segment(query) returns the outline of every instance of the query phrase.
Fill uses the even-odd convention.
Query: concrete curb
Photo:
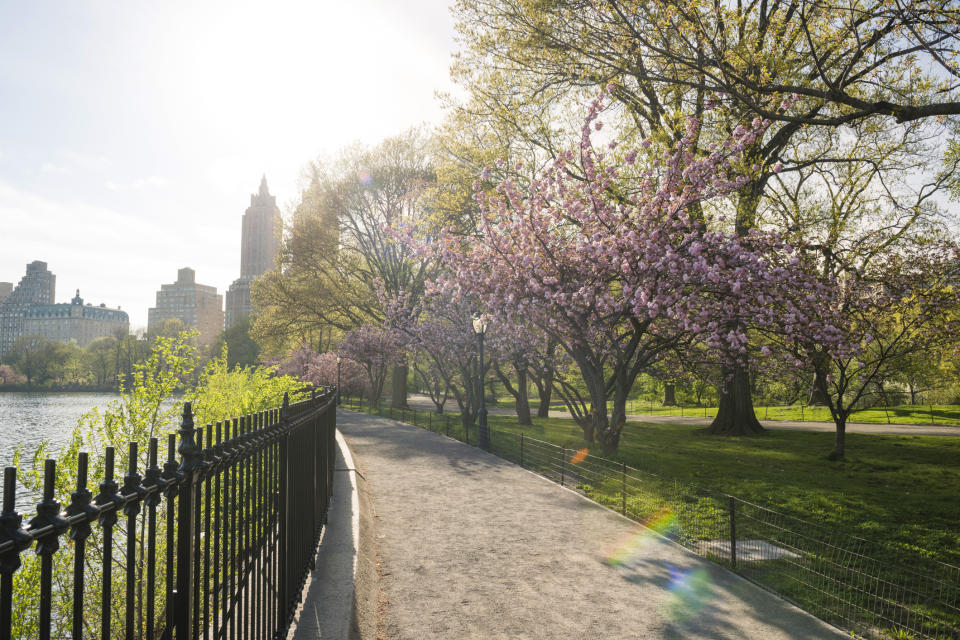
[[[315,568],[308,577],[304,589],[304,596],[287,636],[295,640],[323,638],[328,639],[343,639],[348,637],[354,624],[356,600],[355,586],[360,542],[360,509],[354,459],[339,429],[335,434],[338,447],[335,458],[333,494],[328,513],[328,519],[318,547]]]

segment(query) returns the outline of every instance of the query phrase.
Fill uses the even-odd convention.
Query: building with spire
[[[276,197],[269,193],[265,174],[261,181],[258,194],[251,194],[250,205],[246,210],[242,219],[241,254],[241,271],[240,278],[234,281],[229,288],[226,295],[226,329],[234,326],[253,311],[250,291],[252,282],[274,268],[275,259],[280,248],[282,229],[282,219],[276,203]]]
[[[215,287],[197,283],[194,269],[186,267],[178,270],[177,281],[171,284],[163,284],[156,295],[156,307],[148,309],[148,332],[158,332],[166,320],[178,319],[188,326],[196,329],[199,333],[198,342],[200,346],[208,346],[214,343],[224,328],[223,295],[218,294]]]
[[[7,292],[0,300],[0,358],[5,357],[18,338],[28,335],[39,335],[49,340],[61,342],[73,342],[82,348],[97,338],[129,333],[129,316],[120,309],[111,309],[102,303],[96,306],[84,302],[78,291],[70,303],[54,304],[56,276],[47,268],[47,262],[35,261],[27,265],[25,274],[16,287],[8,291],[7,283],[0,283],[0,294]]]

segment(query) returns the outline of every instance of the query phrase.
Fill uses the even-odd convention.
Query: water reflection
[[[103,408],[112,400],[119,398],[118,394],[102,393],[73,393],[9,392],[0,394],[0,466],[8,466],[12,461],[14,449],[19,445],[23,446],[25,454],[31,454],[42,441],[47,440],[52,446],[52,456],[56,457],[55,453],[69,438],[81,415],[96,406]]]

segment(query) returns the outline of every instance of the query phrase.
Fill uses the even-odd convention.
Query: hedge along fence
[[[491,429],[491,452],[588,497],[640,523],[697,554],[725,566],[830,623],[866,638],[960,639],[960,568],[924,556],[821,526],[736,497],[654,475],[620,462],[515,433]],[[476,445],[477,428],[463,425],[458,415],[381,407],[377,413]],[[630,563],[629,552],[609,560],[615,563]]]

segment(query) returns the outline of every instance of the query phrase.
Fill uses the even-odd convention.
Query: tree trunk
[[[396,408],[408,408],[407,399],[407,385],[408,365],[404,364],[394,366],[392,373],[391,407]]]
[[[828,455],[828,460],[834,461],[843,460],[845,456],[845,432],[846,416],[838,416],[835,419],[836,430],[834,450]]]
[[[601,445],[604,455],[612,455],[617,452],[626,418],[626,403],[627,389],[623,388],[617,388],[614,394],[614,405],[609,420],[604,416],[603,427],[597,429],[597,438]]]
[[[663,406],[676,406],[675,391],[675,384],[671,382],[664,382],[664,393]]]
[[[828,405],[828,401],[826,395],[822,389],[825,386],[819,378],[820,374],[815,372],[814,377],[813,385],[808,398],[808,406],[823,406]]]
[[[527,373],[525,365],[515,367],[517,374],[517,382],[516,411],[519,425],[532,425],[528,394]]]
[[[725,388],[721,390],[720,400],[717,415],[708,429],[708,433],[716,435],[755,435],[766,432],[755,416],[750,390],[749,372],[741,366],[736,366],[728,380]],[[724,373],[729,375],[729,369],[725,366]]]
[[[549,417],[549,411],[552,398],[553,385],[552,382],[552,374],[549,381],[545,381],[541,384],[537,384],[538,390],[539,403],[537,413],[537,418],[545,418]]]

